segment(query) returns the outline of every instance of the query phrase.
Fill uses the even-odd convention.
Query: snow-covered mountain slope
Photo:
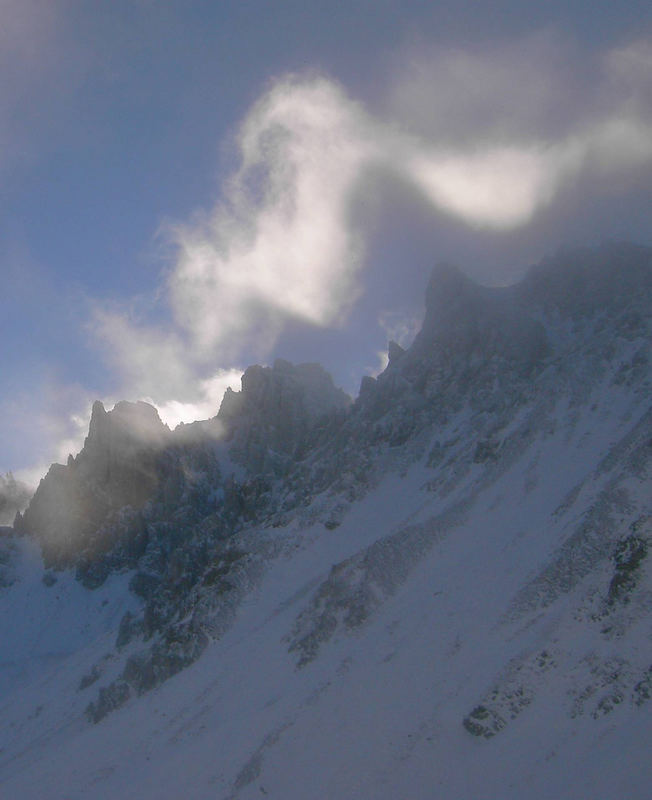
[[[390,365],[377,380],[366,379],[352,408],[317,373],[280,362],[272,370],[251,372],[241,395],[229,396],[216,420],[161,433],[162,441],[112,462],[113,470],[148,464],[138,502],[121,507],[122,480],[63,564],[52,558],[44,572],[34,541],[50,555],[37,521],[68,498],[89,498],[104,489],[84,452],[46,479],[19,526],[23,537],[6,534],[0,539],[2,626],[0,641],[0,794],[12,798],[444,798],[647,798],[652,777],[648,748],[652,729],[652,536],[650,314],[652,307],[652,252],[643,248],[621,246],[559,256],[510,289],[483,289],[447,266],[432,274],[423,329],[410,350],[390,347]],[[332,400],[315,403],[313,389],[321,385]]]

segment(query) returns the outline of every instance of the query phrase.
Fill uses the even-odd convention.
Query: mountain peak
[[[410,360],[455,359],[462,362],[477,358],[488,364],[493,356],[500,356],[515,364],[528,365],[541,359],[548,349],[544,328],[536,318],[519,306],[509,288],[490,288],[474,282],[459,269],[449,264],[439,264],[434,269],[428,286],[426,298],[426,312],[422,328],[409,352]]]
[[[272,424],[282,422],[283,415],[290,417],[312,419],[333,410],[348,407],[351,399],[340,389],[335,386],[329,373],[318,363],[304,363],[296,365],[283,359],[276,359],[272,367],[256,365],[246,368],[241,380],[242,388],[240,392],[227,391],[218,414],[221,419],[232,419],[243,416],[261,418]]]
[[[477,284],[473,281],[456,265],[449,262],[438,262],[433,268],[427,289],[426,305],[448,299],[453,299],[469,292],[477,291]]]
[[[161,421],[155,408],[148,403],[120,401],[108,412],[101,401],[95,401],[92,408],[89,432],[81,452],[74,458],[69,458],[67,465],[53,464],[39,486],[21,520],[21,528],[34,534],[41,544],[46,561],[50,564],[64,566],[75,561],[80,552],[99,545],[90,543],[90,535],[113,513],[124,507],[141,508],[154,496],[160,481],[159,455],[170,442],[171,432]]]
[[[115,443],[116,437],[141,443],[161,444],[169,430],[161,420],[157,411],[151,404],[141,401],[134,402],[124,401],[118,401],[112,410],[107,412],[102,402],[95,401],[92,408],[89,432],[86,443],[91,445],[97,442],[104,446],[110,438]]]

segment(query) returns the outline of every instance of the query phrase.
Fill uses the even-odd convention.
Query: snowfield
[[[13,800],[73,800],[85,798],[344,800],[511,800],[648,800],[652,783],[652,558],[652,518],[649,293],[621,306],[600,326],[595,304],[572,324],[548,305],[554,286],[536,300],[551,349],[535,373],[495,363],[489,380],[479,367],[475,385],[498,387],[490,399],[450,373],[435,387],[434,373],[449,368],[433,360],[423,406],[414,399],[415,374],[424,374],[424,338],[391,365],[350,412],[346,439],[355,454],[345,460],[341,443],[305,457],[337,476],[275,514],[242,522],[228,545],[248,555],[220,567],[231,583],[193,596],[200,614],[182,600],[174,626],[198,619],[207,642],[193,662],[144,690],[135,690],[125,666],[162,632],[128,637],[115,646],[126,612],[136,621],[151,600],[130,590],[145,561],[126,562],[92,589],[84,585],[74,567],[44,569],[38,545],[29,534],[0,537],[0,796]],[[108,686],[126,687],[125,696],[94,724],[86,710]],[[231,456],[246,467],[253,444],[237,434]],[[273,492],[297,491],[299,478],[280,478]],[[437,405],[437,413],[402,436],[422,410]]]

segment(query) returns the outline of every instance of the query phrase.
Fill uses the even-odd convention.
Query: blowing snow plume
[[[125,315],[103,311],[96,316],[97,328],[133,393],[151,398],[159,405],[174,403],[177,419],[206,399],[216,379],[215,366],[240,364],[243,358],[266,358],[289,319],[324,327],[340,325],[362,292],[360,277],[368,231],[356,222],[354,202],[366,188],[364,177],[378,169],[413,187],[436,214],[444,214],[476,229],[506,231],[528,224],[572,178],[584,173],[603,181],[628,174],[652,160],[652,126],[649,112],[650,46],[641,41],[601,56],[589,101],[573,103],[563,74],[550,68],[550,44],[478,55],[439,52],[397,81],[386,117],[373,116],[333,81],[323,76],[288,76],[276,81],[248,112],[236,137],[239,166],[224,185],[221,199],[212,211],[198,215],[190,223],[167,226],[175,257],[163,285],[173,324],[166,330],[136,324]],[[550,118],[558,105],[556,123],[544,126],[522,90],[512,99],[514,84],[522,75]],[[506,123],[499,125],[495,115],[479,126],[476,119],[488,102],[486,95],[499,107],[511,109]],[[430,119],[420,120],[413,108],[432,107]],[[450,115],[445,126],[437,125],[437,112]]]

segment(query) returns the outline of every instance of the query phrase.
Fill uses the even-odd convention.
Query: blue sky
[[[652,25],[647,3],[409,2],[209,2],[2,0],[0,4],[0,320],[2,379],[0,394],[0,473],[10,469],[34,481],[50,462],[80,448],[92,400],[151,399],[169,423],[216,414],[222,392],[250,362],[321,360],[345,389],[355,392],[363,374],[379,370],[388,337],[408,343],[419,321],[428,273],[436,260],[453,260],[484,282],[508,282],[561,245],[595,244],[612,238],[652,242]]]

